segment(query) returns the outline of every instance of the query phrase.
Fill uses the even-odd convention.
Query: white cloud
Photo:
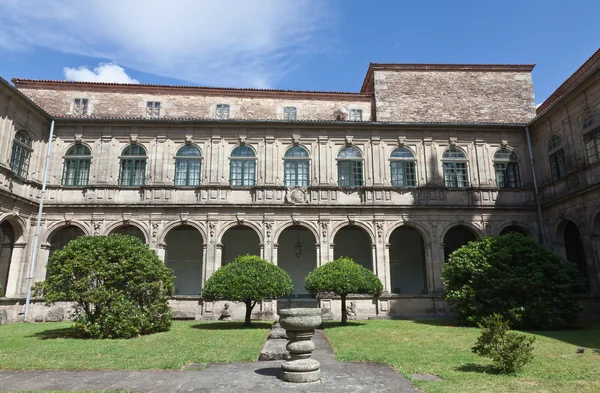
[[[325,25],[325,2],[317,0],[230,0],[225,3],[213,1],[187,0],[168,2],[161,0],[27,0],[2,0],[0,4],[0,46],[13,50],[19,50],[42,47],[63,52],[112,60],[124,67],[207,85],[266,87],[271,85],[297,65],[302,59],[321,50],[324,40],[320,33]]]
[[[100,65],[92,70],[91,70],[84,66],[77,68],[71,68],[67,67],[63,69],[65,75],[65,79],[69,81],[86,82],[106,82],[123,83],[136,84],[140,81],[130,77],[122,67],[114,63],[100,63]]]

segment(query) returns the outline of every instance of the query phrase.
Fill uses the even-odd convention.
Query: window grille
[[[459,148],[452,147],[445,150],[442,156],[443,169],[444,183],[446,187],[457,188],[469,188],[468,171],[468,162],[465,153]]]
[[[119,184],[125,186],[139,186],[145,184],[145,178],[146,162],[147,158],[145,149],[141,146],[137,144],[132,144],[124,149],[120,158],[121,162],[119,180]]]
[[[65,156],[63,169],[62,184],[65,186],[86,186],[88,185],[91,160],[91,151],[89,147],[82,144],[78,144],[69,148]]]
[[[391,182],[393,187],[416,187],[416,161],[413,152],[409,149],[405,147],[397,147],[392,153],[390,157],[391,177]]]
[[[200,184],[201,164],[202,158],[200,150],[195,146],[191,145],[187,145],[180,148],[177,153],[175,163],[175,186],[196,186]]]
[[[243,145],[235,148],[232,152],[230,159],[230,185],[235,186],[250,187],[255,185],[256,157],[253,149],[247,146]]]
[[[361,152],[355,147],[349,146],[342,149],[339,153],[337,158],[338,172],[338,185],[341,187],[359,187],[364,185],[363,178],[363,160]]]
[[[567,175],[568,169],[566,159],[566,155],[562,140],[558,135],[553,135],[550,139],[548,146],[549,156],[549,160],[551,176],[552,181],[556,181],[563,178]]]
[[[284,185],[288,187],[299,186],[309,186],[309,170],[310,166],[309,155],[306,149],[300,146],[294,146],[287,150],[284,156]]]
[[[13,142],[13,144],[10,165],[11,169],[16,176],[24,179],[28,176],[28,171],[31,154],[33,150],[31,138],[27,132],[21,130],[16,133]]]

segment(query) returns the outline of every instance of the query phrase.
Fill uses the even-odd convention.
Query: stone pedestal
[[[315,329],[322,323],[321,312],[320,308],[294,308],[280,310],[279,315],[280,315],[279,322],[282,328],[286,329],[289,340],[286,348],[290,354],[290,360],[283,363],[282,368],[281,379],[287,382],[302,383],[319,381],[321,377],[320,368],[320,363],[316,360],[310,358],[312,352],[315,348],[314,344],[311,340]]]

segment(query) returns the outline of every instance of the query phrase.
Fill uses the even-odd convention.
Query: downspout
[[[31,294],[35,270],[35,267],[38,249],[39,238],[41,227],[41,221],[44,201],[46,190],[48,172],[50,161],[52,144],[55,122],[53,119],[51,122],[48,144],[45,166],[39,206],[33,247],[29,275],[27,278],[27,284],[28,286],[25,305],[24,316],[24,322],[27,322],[29,313],[29,307],[31,298]]]
[[[535,198],[537,207],[538,215],[538,227],[539,237],[542,244],[546,246],[546,239],[544,230],[543,225],[543,219],[538,187],[537,182],[536,174],[533,157],[531,140],[530,135],[529,126],[525,126],[528,147],[530,162],[532,173],[534,189]]]

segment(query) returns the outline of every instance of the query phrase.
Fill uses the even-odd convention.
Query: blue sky
[[[306,90],[359,91],[369,62],[427,63],[536,63],[533,73],[536,102],[540,103],[589,57],[600,45],[600,31],[597,20],[600,13],[600,1],[582,0],[561,1],[553,0],[454,1],[262,0],[221,2],[198,0],[52,0],[0,0],[0,75],[6,79],[19,78],[86,80],[241,87],[260,87]]]

